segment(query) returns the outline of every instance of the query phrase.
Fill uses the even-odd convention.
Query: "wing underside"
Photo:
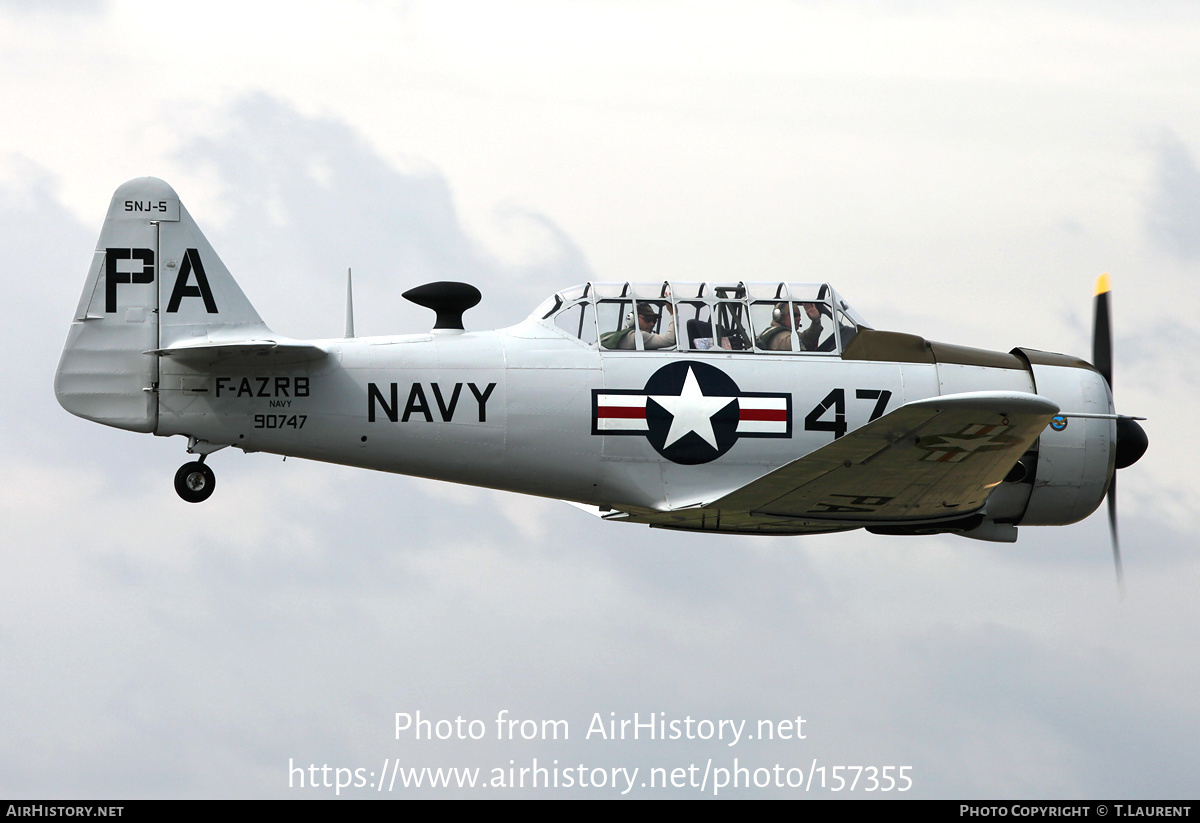
[[[974,392],[932,398],[908,404],[812,452],[708,503],[673,511],[631,510],[610,514],[609,518],[680,529],[759,534],[792,534],[837,531],[867,526],[901,526],[956,521],[978,511],[1060,408],[1039,395],[1015,392]]]

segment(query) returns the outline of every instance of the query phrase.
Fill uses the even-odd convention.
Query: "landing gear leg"
[[[200,460],[184,464],[176,473],[174,481],[175,489],[181,498],[186,502],[197,503],[207,500],[212,494],[215,488],[215,473],[203,463],[205,455],[201,455]]]

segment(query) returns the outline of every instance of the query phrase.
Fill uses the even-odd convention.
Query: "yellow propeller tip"
[[[1111,290],[1109,273],[1104,273],[1097,278],[1095,286],[1094,296],[1098,296]]]

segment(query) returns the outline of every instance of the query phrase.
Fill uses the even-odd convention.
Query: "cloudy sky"
[[[10,311],[0,337],[8,357],[0,439],[0,795],[47,797],[332,797],[335,789],[302,787],[289,765],[380,771],[386,763],[465,768],[580,767],[603,788],[393,790],[389,796],[617,796],[612,769],[765,767],[908,766],[912,797],[1194,797],[1200,723],[1196,477],[1197,283],[1200,270],[1200,15],[1190,3],[753,2],[296,2],[282,15],[277,4],[0,0],[0,248]],[[181,503],[170,484],[185,444],[108,429],[69,416],[53,399],[52,376],[113,188],[143,174],[170,181],[272,329],[298,338],[340,335],[345,267],[355,267],[359,335],[425,330],[430,319],[399,294],[428,279],[467,279],[485,294],[467,322],[476,329],[515,323],[552,291],[585,280],[785,279],[832,282],[873,325],[969,345],[1088,353],[1092,280],[1113,272],[1119,410],[1148,417],[1150,452],[1120,478],[1128,599],[1118,602],[1103,512],[1069,528],[1025,529],[1015,546],[940,537],[711,538],[599,522],[562,503],[274,457],[222,452],[212,458],[221,486],[204,506]],[[593,717],[633,717],[673,720],[804,720],[805,740],[611,741],[585,736]],[[397,712],[487,723],[483,740],[427,741],[394,730]],[[497,741],[495,717],[568,721],[570,740]],[[814,789],[728,789],[728,796],[834,796]],[[698,796],[698,787],[640,788],[633,796]]]

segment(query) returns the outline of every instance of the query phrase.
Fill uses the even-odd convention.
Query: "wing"
[[[957,518],[979,509],[1060,408],[1039,395],[1015,392],[975,392],[942,396],[909,403],[807,455],[780,468],[707,505],[705,509],[769,520],[791,520],[831,526],[902,524]]]

